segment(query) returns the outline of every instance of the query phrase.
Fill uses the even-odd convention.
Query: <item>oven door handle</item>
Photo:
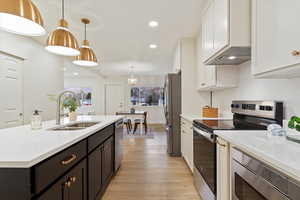
[[[214,143],[216,142],[212,134],[206,132],[194,127],[193,130],[197,133],[201,135],[211,142]]]
[[[239,200],[239,199],[236,194],[237,190],[235,180],[236,173],[237,174],[249,184],[257,191],[262,194],[265,198],[275,200],[289,200],[289,198],[283,194],[274,186],[267,181],[262,178],[238,163],[234,160],[233,159],[232,166],[232,170],[233,174],[232,181],[232,186],[233,200]]]

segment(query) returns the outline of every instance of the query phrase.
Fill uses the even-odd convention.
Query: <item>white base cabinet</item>
[[[300,45],[299,41],[300,31],[299,21],[300,15],[300,0],[294,0],[284,1],[280,0],[252,0],[252,18],[253,23],[252,32],[252,73],[258,78],[287,78],[300,77]]]
[[[219,138],[217,138],[217,189],[217,200],[230,200],[230,150],[229,143]]]
[[[191,121],[186,120],[183,118],[181,118],[181,148],[182,156],[185,160],[188,165],[188,166],[193,173],[193,125]]]

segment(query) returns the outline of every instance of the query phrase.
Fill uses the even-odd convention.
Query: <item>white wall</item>
[[[59,91],[63,90],[63,58],[49,53],[45,51],[43,46],[34,40],[30,38],[16,35],[1,31],[0,32],[0,51],[25,59],[23,67],[24,78],[24,122],[29,123],[33,110],[37,109],[43,111],[42,115],[44,120],[54,119],[56,111],[56,103],[49,100],[49,95],[56,95]]]
[[[198,59],[200,58],[198,50],[201,46],[201,44],[193,38],[185,38],[181,40],[181,62],[182,84],[182,114],[191,115],[202,116],[202,106],[206,105],[207,99],[207,95],[198,93],[197,90],[197,84],[198,71],[197,67],[200,63]]]
[[[299,87],[300,83],[300,78],[294,79],[285,80],[279,79],[254,79],[251,74],[251,63],[249,62],[238,66],[240,73],[239,77],[238,88],[222,91],[214,92],[214,99],[215,105],[219,107],[223,114],[227,115],[230,111],[230,105],[232,100],[275,100],[284,101],[285,113],[285,117],[288,118],[294,115],[300,115],[300,91]]]

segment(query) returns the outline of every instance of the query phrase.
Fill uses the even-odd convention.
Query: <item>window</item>
[[[80,100],[81,106],[91,106],[92,104],[92,90],[89,88],[65,88],[65,90],[72,91],[76,93],[77,94],[77,98]]]
[[[163,104],[164,98],[163,92],[163,88],[159,87],[134,87],[132,88],[131,89],[131,101],[132,105],[149,106],[158,106]]]

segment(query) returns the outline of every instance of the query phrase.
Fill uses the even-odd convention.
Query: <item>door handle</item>
[[[65,182],[64,185],[65,187],[70,188],[71,186],[71,180],[70,182],[69,180]]]

